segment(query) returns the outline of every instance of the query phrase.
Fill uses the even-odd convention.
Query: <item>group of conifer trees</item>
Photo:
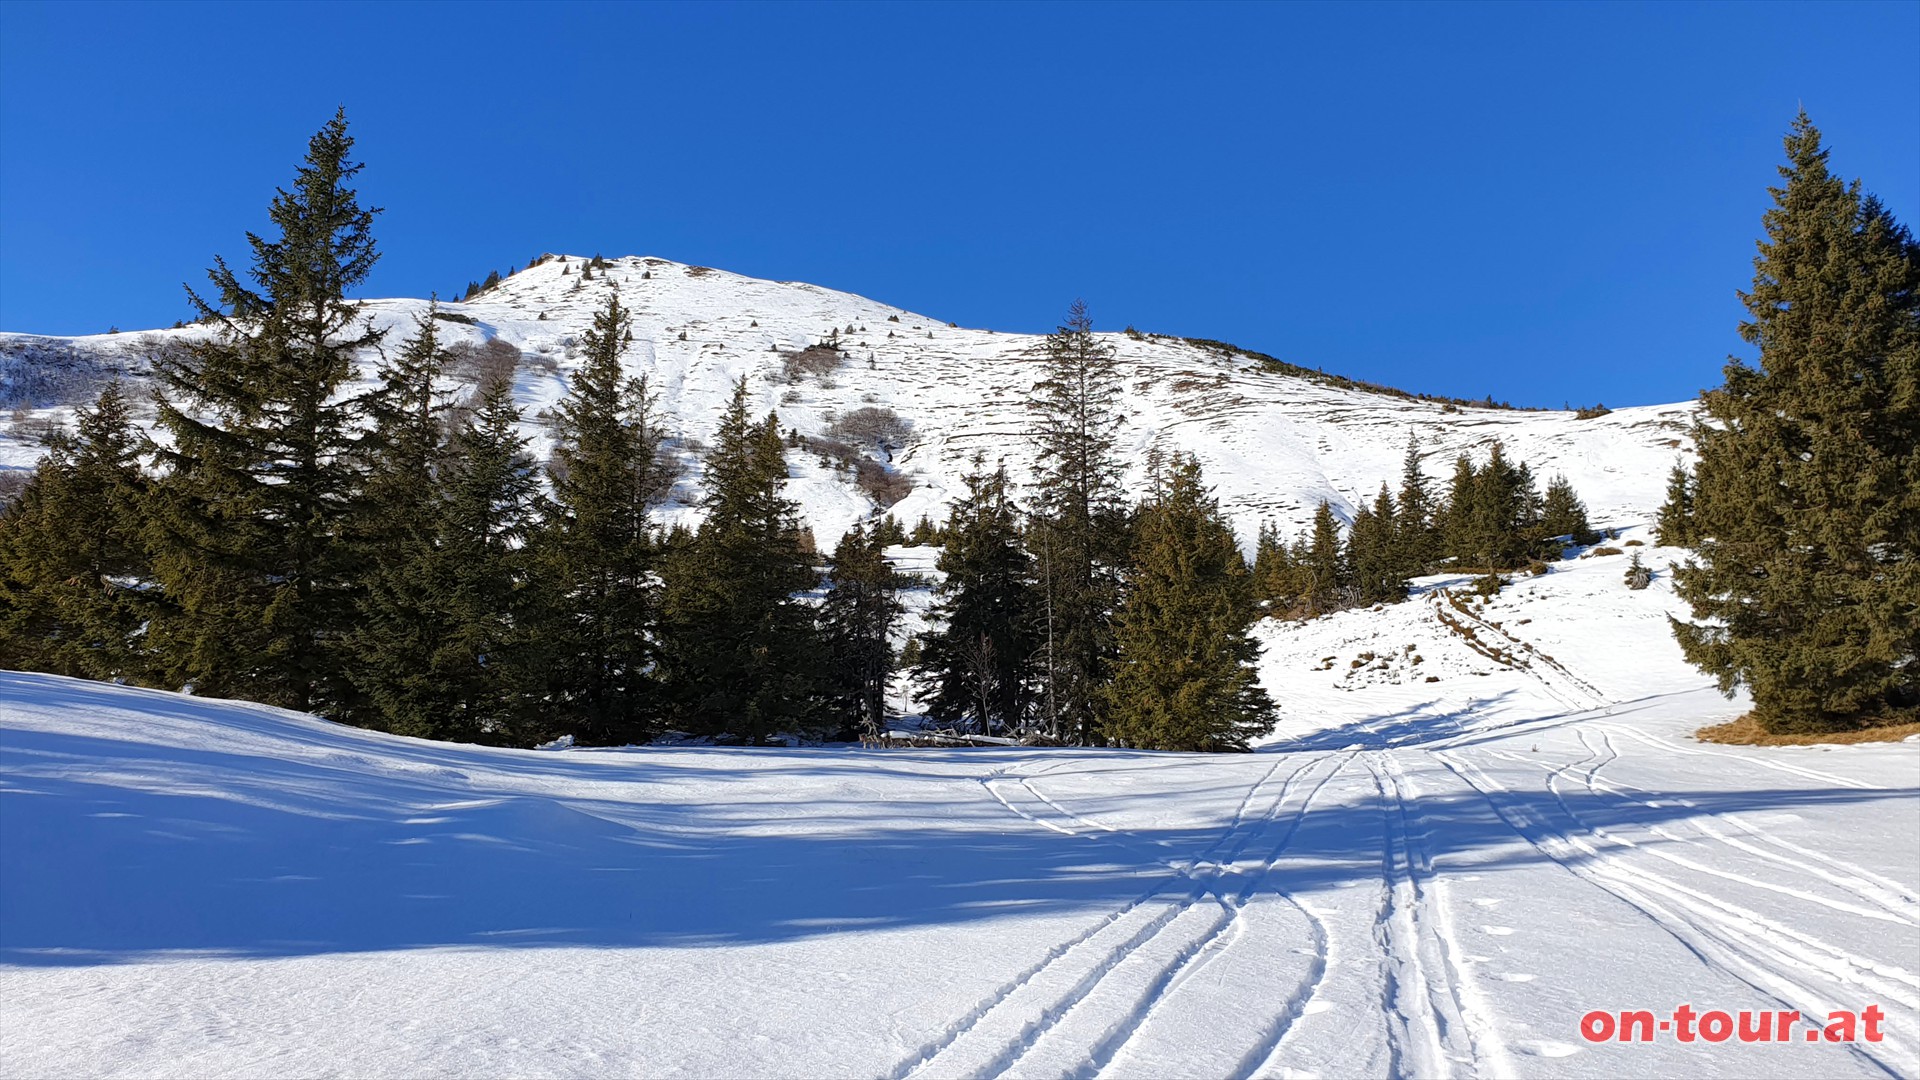
[[[1259,650],[1248,631],[1261,614],[1253,576],[1195,460],[1180,456],[1154,462],[1144,499],[1130,504],[1116,447],[1121,391],[1114,350],[1094,334],[1085,307],[1076,303],[1065,325],[1046,339],[1043,374],[1030,399],[1038,457],[1037,477],[1023,504],[1003,464],[990,469],[978,457],[943,528],[934,629],[917,643],[913,668],[931,718],[995,735],[1037,735],[1064,742],[1186,750],[1238,750],[1273,727],[1274,711],[1254,672]]]
[[[1600,537],[1589,525],[1585,507],[1565,477],[1556,477],[1542,493],[1529,466],[1510,462],[1501,443],[1495,442],[1485,463],[1476,466],[1467,454],[1458,456],[1445,497],[1434,494],[1422,469],[1418,439],[1409,441],[1398,497],[1384,484],[1371,504],[1358,507],[1344,536],[1330,503],[1322,500],[1309,527],[1289,545],[1271,525],[1262,527],[1257,541],[1254,573],[1258,594],[1274,615],[1308,617],[1353,607],[1395,602],[1407,598],[1410,578],[1434,572],[1475,572],[1493,580],[1499,573],[1558,558],[1566,546],[1594,544]]]
[[[882,550],[908,538],[891,518],[849,530],[823,565],[783,488],[789,471],[777,416],[754,417],[741,379],[705,457],[699,525],[662,530],[653,519],[674,482],[648,384],[625,374],[620,355],[633,334],[617,296],[596,314],[566,396],[550,418],[555,450],[544,465],[529,455],[508,369],[494,364],[468,393],[452,393],[434,308],[405,341],[389,343],[347,296],[375,265],[374,210],[360,206],[343,114],[314,136],[294,183],[271,203],[274,239],[250,236],[252,263],[243,273],[216,259],[212,295],[188,294],[208,333],[153,360],[160,437],[141,433],[123,387],[109,384],[71,432],[56,435],[27,489],[0,516],[0,665],[258,700],[398,733],[525,746],[566,734],[591,745],[642,741],[669,730],[758,742],[783,733],[837,737],[886,724],[901,580]],[[1250,574],[1193,461],[1168,462],[1143,505],[1127,505],[1113,443],[1118,385],[1113,356],[1079,308],[1055,336],[1033,401],[1043,473],[1029,514],[1016,510],[1004,470],[976,469],[945,530],[922,519],[914,536],[944,539],[941,629],[913,648],[937,717],[993,732],[1185,749],[1234,749],[1271,727],[1271,706],[1256,684],[1248,627],[1257,615]],[[366,391],[354,356],[382,357]]]
[[[212,296],[189,295],[210,334],[153,362],[161,439],[141,434],[123,388],[110,384],[69,433],[56,434],[36,475],[0,519],[0,665],[246,698],[406,734],[527,745],[564,733],[593,744],[641,740],[668,728],[754,740],[778,731],[829,733],[877,716],[896,586],[871,535],[857,528],[835,550],[831,601],[818,610],[804,600],[820,575],[793,506],[781,493],[787,470],[775,418],[750,416],[744,381],[737,388],[706,461],[704,517],[698,529],[662,533],[650,516],[671,485],[649,388],[622,372],[629,317],[612,298],[584,337],[584,357],[554,418],[555,452],[544,468],[528,454],[508,370],[495,371],[466,397],[450,396],[433,312],[392,352],[347,295],[374,266],[373,211],[358,204],[345,119],[338,115],[311,140],[303,167],[270,207],[276,238],[251,237],[252,266],[243,274],[216,260]],[[359,392],[353,354],[366,349],[383,356],[371,392]]]
[[[1920,719],[1920,246],[1878,199],[1831,173],[1819,133],[1802,111],[1785,141],[1787,160],[1767,211],[1741,336],[1758,351],[1756,364],[1730,358],[1722,386],[1704,392],[1693,439],[1698,458],[1692,471],[1676,466],[1658,524],[1659,541],[1695,549],[1674,574],[1675,591],[1690,604],[1695,622],[1674,620],[1673,628],[1689,660],[1716,678],[1723,690],[1750,689],[1757,722],[1774,733],[1799,733]]]

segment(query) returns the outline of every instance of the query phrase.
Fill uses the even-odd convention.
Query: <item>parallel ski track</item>
[[[1322,775],[1296,811],[1283,838],[1259,872],[1234,893],[1221,886],[1224,873],[1242,873],[1235,863],[1287,803],[1297,783],[1333,756],[1312,757],[1288,774],[1265,817],[1249,829],[1248,810],[1288,759],[1283,757],[1248,789],[1227,829],[1213,844],[1188,862],[1145,853],[1174,872],[1086,931],[1051,948],[1041,960],[995,990],[962,1017],[888,1074],[892,1080],[918,1075],[950,1075],[941,1066],[957,1044],[977,1038],[988,1041],[991,1051],[967,1073],[971,1075],[994,1075],[1008,1071],[1046,1035],[1084,1003],[1116,968],[1209,898],[1220,907],[1199,935],[1178,948],[1171,962],[1151,980],[1145,992],[1088,1051],[1082,1064],[1068,1075],[1091,1076],[1111,1062],[1185,970],[1237,920],[1239,902],[1252,893],[1297,829],[1300,816],[1329,779],[1344,767],[1344,760]],[[981,780],[987,791],[1009,811],[1041,827],[1142,852],[1125,830],[1073,813],[1033,788],[1030,776],[1006,771]],[[1039,1016],[1022,1021],[1008,1018],[1013,1033],[987,1031],[1001,1014],[1016,1008],[1015,997],[1068,959],[1103,949],[1088,971],[1039,1009]],[[1164,900],[1168,906],[1113,945],[1097,938],[1155,900]],[[1018,807],[995,787],[1001,783],[1011,783],[1071,823],[1063,826]],[[1169,893],[1168,886],[1184,880],[1188,886],[1183,895]],[[1304,993],[1290,1007],[1296,1017],[1306,1002]]]
[[[1823,1017],[1835,1004],[1859,1010],[1868,1004],[1899,1003],[1909,1011],[1920,1009],[1920,979],[1899,968],[1858,957],[1804,933],[1709,894],[1636,867],[1601,848],[1621,843],[1586,829],[1550,779],[1548,787],[1573,829],[1559,829],[1527,808],[1512,792],[1478,767],[1450,752],[1434,751],[1433,756],[1486,798],[1495,811],[1519,836],[1575,876],[1610,893],[1659,926],[1704,963],[1779,1003],[1808,1017]],[[1902,1033],[1871,1048],[1863,1043],[1841,1044],[1864,1063],[1893,1077],[1905,1075],[1896,1063],[1907,1059],[1908,1016],[1889,1012],[1890,1028],[1898,1024]],[[1808,974],[1822,977],[1823,985],[1817,989],[1803,981]]]
[[[1781,894],[1852,915],[1920,927],[1920,904],[1911,893],[1890,880],[1843,861],[1774,839],[1734,817],[1722,813],[1697,812],[1682,818],[1704,837],[1741,853],[1819,880],[1846,893],[1866,906],[1834,899],[1796,887],[1723,870],[1659,847],[1643,847],[1645,853],[1689,870],[1764,891]],[[1604,731],[1598,732],[1598,747],[1583,729],[1577,734],[1588,757],[1556,766],[1521,754],[1488,750],[1493,757],[1546,770],[1550,790],[1567,775],[1574,775],[1594,798],[1612,798],[1659,810],[1671,805],[1697,810],[1697,804],[1685,798],[1641,798],[1636,795],[1656,795],[1622,782],[1599,779],[1598,772],[1618,757]],[[1639,826],[1677,846],[1692,847],[1701,842],[1656,822],[1644,822]],[[1717,820],[1803,858],[1795,858],[1719,830],[1711,821]],[[1569,814],[1597,836],[1628,847],[1640,846],[1589,822],[1568,807]],[[1836,870],[1822,869],[1806,859],[1825,861]]]
[[[1450,1077],[1456,1065],[1465,1065],[1470,1075],[1513,1075],[1514,1068],[1473,977],[1458,955],[1458,946],[1452,937],[1450,916],[1440,899],[1425,830],[1416,830],[1408,802],[1409,778],[1389,753],[1376,753],[1366,764],[1382,800],[1385,828],[1383,863],[1386,886],[1374,934],[1382,952],[1384,1013],[1389,1018],[1388,1047],[1394,1073],[1430,1077]]]
[[[1090,1056],[1088,1075],[1096,1074],[1117,1061],[1167,998],[1239,938],[1227,938],[1227,931],[1241,928],[1240,913],[1257,891],[1268,882],[1322,790],[1345,769],[1355,755],[1340,757],[1334,767],[1316,781],[1289,817],[1279,837],[1252,872],[1242,870],[1233,860],[1220,867],[1221,872],[1241,875],[1240,887],[1228,897],[1227,919],[1213,927],[1196,949],[1188,950],[1176,965],[1166,970],[1149,995],[1115,1033],[1101,1052]],[[1328,932],[1323,919],[1281,887],[1273,891],[1303,915],[1314,933],[1313,959],[1305,980],[1292,992],[1280,1010],[1267,1022],[1254,1046],[1244,1054],[1234,1075],[1252,1075],[1277,1051],[1285,1034],[1303,1013],[1325,979]],[[1267,814],[1266,823],[1271,825],[1286,804],[1294,779],[1308,770],[1304,768],[1293,774]]]

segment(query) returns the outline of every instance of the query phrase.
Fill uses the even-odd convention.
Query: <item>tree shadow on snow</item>
[[[654,947],[768,943],[836,933],[968,925],[1013,914],[1102,915],[1152,891],[1185,892],[1191,884],[1157,859],[1194,856],[1220,843],[1229,826],[1136,829],[1123,835],[1064,835],[1013,814],[978,781],[977,761],[940,773],[955,758],[832,751],[761,758],[732,752],[739,769],[676,768],[652,754],[520,756],[397,740],[369,746],[366,735],[261,710],[258,746],[212,745],[130,731],[123,737],[6,727],[0,742],[0,964],[78,966],[177,956],[274,957],[437,947]],[[1358,783],[1314,802],[1310,827],[1288,830],[1286,819],[1251,821],[1228,844],[1255,858],[1289,842],[1284,875],[1261,886],[1302,891],[1380,879],[1385,802],[1376,787]],[[1490,871],[1545,862],[1475,792],[1462,788],[1410,797],[1407,807],[1431,856]],[[1910,799],[1911,792],[1811,789],[1667,792],[1658,808],[1625,799],[1581,803],[1582,822],[1600,827],[1699,814]],[[68,683],[66,707],[128,707],[127,691]],[[47,683],[23,687],[0,676],[0,704],[45,707]],[[217,707],[188,699],[141,695],[145,714],[171,708],[190,721]],[[1196,759],[1115,753],[1113,767],[1185,768]],[[1510,795],[1544,821],[1557,813],[1551,793],[1517,789]],[[648,799],[655,792],[701,784],[695,799]],[[875,801],[902,789],[896,777],[914,780],[912,802]],[[1256,779],[1273,759],[1242,757]],[[298,756],[274,756],[291,741],[309,746]],[[1081,756],[1079,777],[1108,766]],[[805,799],[781,798],[788,778],[797,785]],[[220,705],[220,722],[232,728],[232,706]]]

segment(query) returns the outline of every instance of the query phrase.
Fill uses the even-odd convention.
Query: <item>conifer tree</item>
[[[1751,689],[1756,720],[1775,732],[1823,730],[1885,716],[1911,717],[1920,706],[1920,385],[1920,248],[1877,200],[1831,173],[1819,133],[1802,112],[1785,141],[1788,161],[1767,213],[1741,335],[1759,352],[1757,366],[1730,359],[1723,386],[1703,394],[1705,418],[1692,433],[1698,454],[1692,509],[1697,558],[1676,571],[1675,588],[1699,621],[1673,623],[1688,659],[1717,679],[1722,690]]]
[[[1033,553],[1037,561],[1037,584],[1043,593],[1035,614],[1044,621],[1037,633],[1042,654],[1042,706],[1052,735],[1088,744],[1099,741],[1099,687],[1106,680],[1114,649],[1112,621],[1121,600],[1122,576],[1127,560],[1127,515],[1114,439],[1123,418],[1119,410],[1121,392],[1115,350],[1095,335],[1084,303],[1074,302],[1065,324],[1045,340],[1045,377],[1035,384],[1029,406],[1035,421],[1039,475],[1034,504]]]
[[[1252,582],[1236,541],[1192,458],[1173,459],[1164,492],[1139,512],[1138,560],[1117,628],[1118,654],[1113,681],[1103,689],[1108,736],[1141,748],[1188,751],[1246,750],[1251,739],[1270,732],[1274,724],[1273,704],[1259,684],[1255,668],[1260,648],[1247,632],[1258,616]]]
[[[1664,546],[1691,547],[1697,542],[1697,534],[1693,518],[1693,477],[1682,463],[1676,462],[1669,475],[1666,498],[1658,514],[1655,532],[1656,542]]]
[[[666,630],[663,662],[681,724],[697,733],[730,733],[757,744],[783,727],[808,727],[813,723],[821,650],[811,610],[797,595],[814,587],[818,578],[795,505],[783,494],[788,472],[776,414],[756,424],[748,414],[746,381],[742,376],[723,415],[705,470],[705,517],[694,536],[666,562]]]
[[[1401,565],[1399,572],[1403,578],[1426,574],[1440,554],[1435,522],[1436,510],[1432,493],[1422,467],[1417,435],[1410,435],[1403,463],[1403,474],[1399,491],[1395,521],[1395,537]]]
[[[1558,556],[1558,545],[1553,538],[1567,536],[1575,545],[1589,545],[1598,541],[1598,534],[1593,531],[1588,520],[1586,508],[1565,476],[1556,476],[1546,490],[1537,531],[1541,542],[1541,553],[1550,557]]]
[[[439,557],[445,569],[429,576],[443,587],[449,627],[435,656],[444,671],[451,705],[447,728],[458,736],[486,742],[531,745],[559,733],[545,713],[542,686],[544,643],[538,639],[540,609],[528,544],[538,526],[538,469],[519,430],[520,412],[513,402],[510,378],[500,378],[481,388],[479,400],[452,438],[441,478]]]
[[[654,544],[649,514],[668,487],[659,459],[660,438],[646,381],[624,375],[620,360],[630,315],[612,295],[583,338],[583,359],[557,412],[551,500],[544,507],[538,541],[543,592],[549,603],[541,636],[551,664],[550,718],[557,729],[590,744],[618,744],[645,739],[660,718],[653,676],[659,601],[654,573]]]
[[[1310,615],[1324,614],[1342,608],[1350,578],[1338,521],[1328,501],[1323,499],[1317,508],[1308,533],[1303,537],[1294,557],[1303,578],[1302,603]]]
[[[894,660],[889,636],[901,612],[896,574],[885,559],[883,538],[878,529],[869,534],[857,522],[836,547],[832,556],[831,587],[821,607],[820,622],[828,662],[826,694],[828,706],[842,726],[842,733],[861,732],[876,735],[886,727],[886,691]]]
[[[873,543],[882,548],[906,544],[908,539],[906,532],[897,520],[888,514],[875,524],[872,534]]]
[[[168,602],[150,628],[170,678],[202,689],[298,709],[337,713],[349,697],[339,644],[355,616],[359,571],[348,535],[358,478],[353,450],[363,405],[343,390],[354,374],[353,355],[382,338],[346,294],[364,280],[378,257],[370,229],[375,211],[361,208],[350,184],[362,166],[348,160],[352,144],[341,112],[314,136],[290,190],[279,192],[268,211],[278,237],[248,236],[253,263],[244,280],[220,259],[209,273],[216,295],[210,300],[188,289],[190,301],[216,334],[155,359],[161,420],[171,439],[158,455],[166,471],[150,503],[154,570]]]
[[[1289,611],[1298,594],[1290,549],[1283,539],[1277,527],[1270,522],[1263,522],[1258,530],[1255,549],[1255,559],[1252,571],[1256,598],[1266,603],[1270,614],[1283,615]]]
[[[1372,506],[1359,509],[1349,530],[1347,563],[1351,568],[1355,600],[1362,605],[1397,602],[1407,597],[1408,584],[1403,574],[1404,558],[1397,548],[1398,525],[1392,497],[1384,483]]]
[[[363,575],[356,624],[347,631],[345,653],[352,684],[373,703],[374,716],[364,719],[393,732],[421,737],[442,736],[447,712],[444,679],[432,659],[448,627],[433,572],[439,567],[439,494],[437,472],[443,457],[445,402],[434,386],[448,359],[440,344],[432,305],[412,338],[379,368],[380,386],[366,399],[373,427],[358,447],[364,475],[352,525]]]
[[[1449,485],[1447,501],[1440,515],[1440,555],[1457,566],[1472,565],[1479,543],[1476,527],[1479,515],[1478,506],[1477,472],[1469,456],[1463,452],[1456,459]]]
[[[49,436],[47,452],[19,497],[0,513],[0,666],[97,679],[122,677],[137,681],[149,676],[150,660],[136,634],[150,607],[139,588],[149,572],[144,548],[142,513],[148,482],[140,467],[141,440],[132,423],[121,385],[109,382],[92,407],[78,410],[76,433],[56,432]]]
[[[945,545],[936,565],[943,575],[931,616],[938,628],[925,636],[915,675],[925,690],[929,716],[942,724],[957,725],[970,719],[983,734],[1014,732],[1025,727],[1032,702],[1036,629],[1044,629],[1044,622],[1033,618],[1028,607],[1046,597],[1033,588],[1034,563],[1024,548],[1019,517],[1004,465],[989,472],[977,454],[965,479],[967,493],[952,506],[946,530]]]
[[[910,535],[908,542],[914,546],[928,546],[940,544],[940,534],[928,515],[923,514],[914,527]]]
[[[1470,552],[1477,564],[1491,571],[1509,568],[1520,563],[1527,545],[1530,504],[1533,496],[1530,474],[1524,466],[1516,467],[1507,460],[1502,443],[1495,442],[1486,465],[1475,471]]]

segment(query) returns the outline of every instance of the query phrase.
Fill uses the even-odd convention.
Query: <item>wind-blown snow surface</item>
[[[710,439],[736,378],[746,377],[757,410],[778,409],[783,428],[820,436],[835,417],[864,406],[890,407],[912,427],[908,441],[892,453],[868,448],[915,486],[892,512],[909,526],[925,512],[941,519],[975,453],[1007,462],[1016,480],[1025,481],[1032,459],[1025,399],[1039,375],[1037,337],[963,328],[861,297],[802,283],[766,281],[656,258],[622,257],[581,286],[582,258],[547,261],[511,276],[470,303],[443,303],[441,330],[443,343],[500,338],[527,353],[515,389],[540,452],[550,444],[534,415],[558,401],[579,361],[579,341],[611,293],[633,312],[634,340],[623,356],[630,373],[647,376],[683,453],[685,480],[665,517],[685,516],[696,499],[701,444]],[[1397,484],[1408,436],[1420,435],[1430,476],[1443,481],[1461,450],[1482,455],[1496,438],[1541,478],[1567,474],[1601,526],[1638,523],[1656,507],[1693,415],[1692,403],[1628,408],[1586,421],[1564,411],[1532,412],[1452,406],[1354,390],[1267,370],[1254,358],[1201,348],[1173,338],[1111,333],[1126,388],[1119,448],[1138,479],[1151,446],[1196,454],[1249,548],[1262,519],[1295,531],[1325,497],[1346,518],[1387,480]],[[77,396],[88,376],[143,369],[146,356],[171,341],[207,333],[191,327],[75,338],[0,333],[0,400],[28,406],[16,430],[0,431],[0,466],[25,467],[41,452],[31,435],[37,424],[70,415],[54,398]],[[844,469],[822,468],[814,455],[795,452],[789,491],[827,549],[852,524],[877,510]],[[789,383],[780,354],[823,341],[836,331],[846,358],[839,370]],[[364,310],[394,346],[415,331],[425,300],[367,300]],[[377,356],[361,357],[367,375]]]
[[[1697,744],[1690,730],[1739,711],[1678,662],[1662,621],[1673,602],[1664,573],[1643,593],[1620,584],[1624,556],[1574,559],[1479,606],[1429,590],[1412,603],[1266,630],[1266,682],[1282,703],[1282,728],[1260,754],[1214,756],[1066,750],[651,749],[525,753],[436,744],[359,731],[264,707],[29,675],[0,674],[0,1075],[626,1075],[703,1076],[1917,1076],[1920,1057],[1920,743],[1763,751]],[[1669,1009],[1885,1009],[1884,1043],[1585,1044],[1576,1025],[1587,1009]]]

